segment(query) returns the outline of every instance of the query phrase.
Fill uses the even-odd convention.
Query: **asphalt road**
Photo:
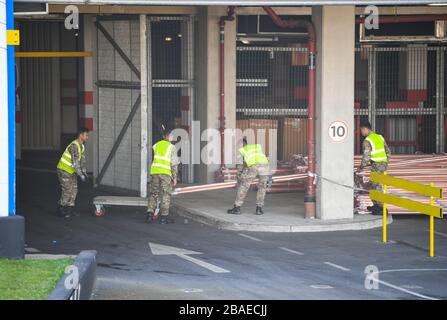
[[[103,218],[92,217],[92,199],[98,192],[90,187],[81,185],[78,200],[81,217],[66,220],[55,216],[56,204],[59,194],[59,188],[56,175],[44,172],[18,171],[18,212],[26,217],[27,243],[29,251],[53,254],[77,254],[80,250],[91,249],[98,251],[98,276],[93,298],[98,299],[447,299],[447,223],[445,219],[436,221],[436,258],[428,257],[428,217],[394,217],[394,222],[388,229],[390,244],[381,244],[381,229],[363,231],[314,233],[242,233],[220,230],[177,217],[174,225],[144,224],[145,208],[111,208]],[[175,249],[156,246],[161,245],[193,251],[199,254],[164,254]],[[366,278],[365,270],[368,266],[377,272],[377,281],[373,283]]]

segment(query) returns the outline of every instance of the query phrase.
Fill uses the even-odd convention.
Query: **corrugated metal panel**
[[[99,140],[98,151],[99,168],[102,168],[124,124],[128,115],[140,92],[136,89],[98,88],[98,94]],[[116,153],[101,182],[102,185],[116,187],[131,190],[139,190],[140,168],[140,113],[137,111]],[[98,31],[98,80],[138,81],[137,77],[114,49],[102,33]],[[113,38],[124,52],[131,60],[135,66],[140,67],[139,34],[139,25],[137,20],[118,20],[116,21],[101,21],[102,25]]]
[[[49,59],[29,58],[31,59],[21,59],[19,64],[20,80],[21,105],[22,119],[22,137],[23,149],[47,149],[54,150],[59,148],[58,141],[55,137],[53,123],[53,115],[55,108],[59,108],[53,98],[53,91],[57,89],[52,86],[54,77],[60,77],[51,70],[55,60]],[[20,26],[22,42],[20,48],[21,51],[51,51],[55,49],[55,45],[53,39],[54,33],[58,31],[60,24],[56,22],[20,22]]]

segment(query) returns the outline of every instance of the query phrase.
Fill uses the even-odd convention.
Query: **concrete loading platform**
[[[256,193],[250,191],[243,206],[241,215],[231,215],[226,213],[227,209],[232,207],[235,195],[235,189],[221,190],[177,195],[172,198],[173,204],[171,211],[186,218],[212,226],[220,229],[240,231],[279,232],[309,232],[370,229],[382,226],[382,216],[362,215],[355,214],[353,219],[337,219],[325,220],[304,218],[304,210],[303,193],[282,193],[268,194],[266,198],[265,213],[262,217],[254,214]],[[95,206],[99,207],[113,205],[138,206],[146,206],[147,202],[146,198],[133,197],[99,196],[94,199]],[[393,218],[389,217],[388,222],[392,222]]]

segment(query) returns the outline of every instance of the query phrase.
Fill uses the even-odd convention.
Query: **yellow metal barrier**
[[[85,51],[73,52],[43,52],[38,51],[34,52],[16,52],[15,55],[16,58],[63,58],[82,57],[90,57],[92,56],[92,52]]]
[[[436,188],[432,182],[430,186],[390,176],[388,176],[386,171],[383,175],[376,172],[372,172],[370,176],[370,180],[375,183],[383,185],[383,192],[372,190],[369,191],[371,200],[379,201],[383,203],[383,242],[387,243],[387,204],[391,204],[399,207],[429,215],[430,219],[430,256],[434,257],[434,218],[443,218],[443,213],[442,208],[434,205],[435,198],[442,198],[442,188]],[[393,195],[387,193],[388,186],[391,186],[422,195],[430,197],[430,204],[427,204]]]

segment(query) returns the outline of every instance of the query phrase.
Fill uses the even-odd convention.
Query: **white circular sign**
[[[330,124],[328,131],[329,137],[335,142],[341,142],[347,137],[348,133],[348,128],[346,124],[344,122],[340,121],[334,121],[334,122]]]

